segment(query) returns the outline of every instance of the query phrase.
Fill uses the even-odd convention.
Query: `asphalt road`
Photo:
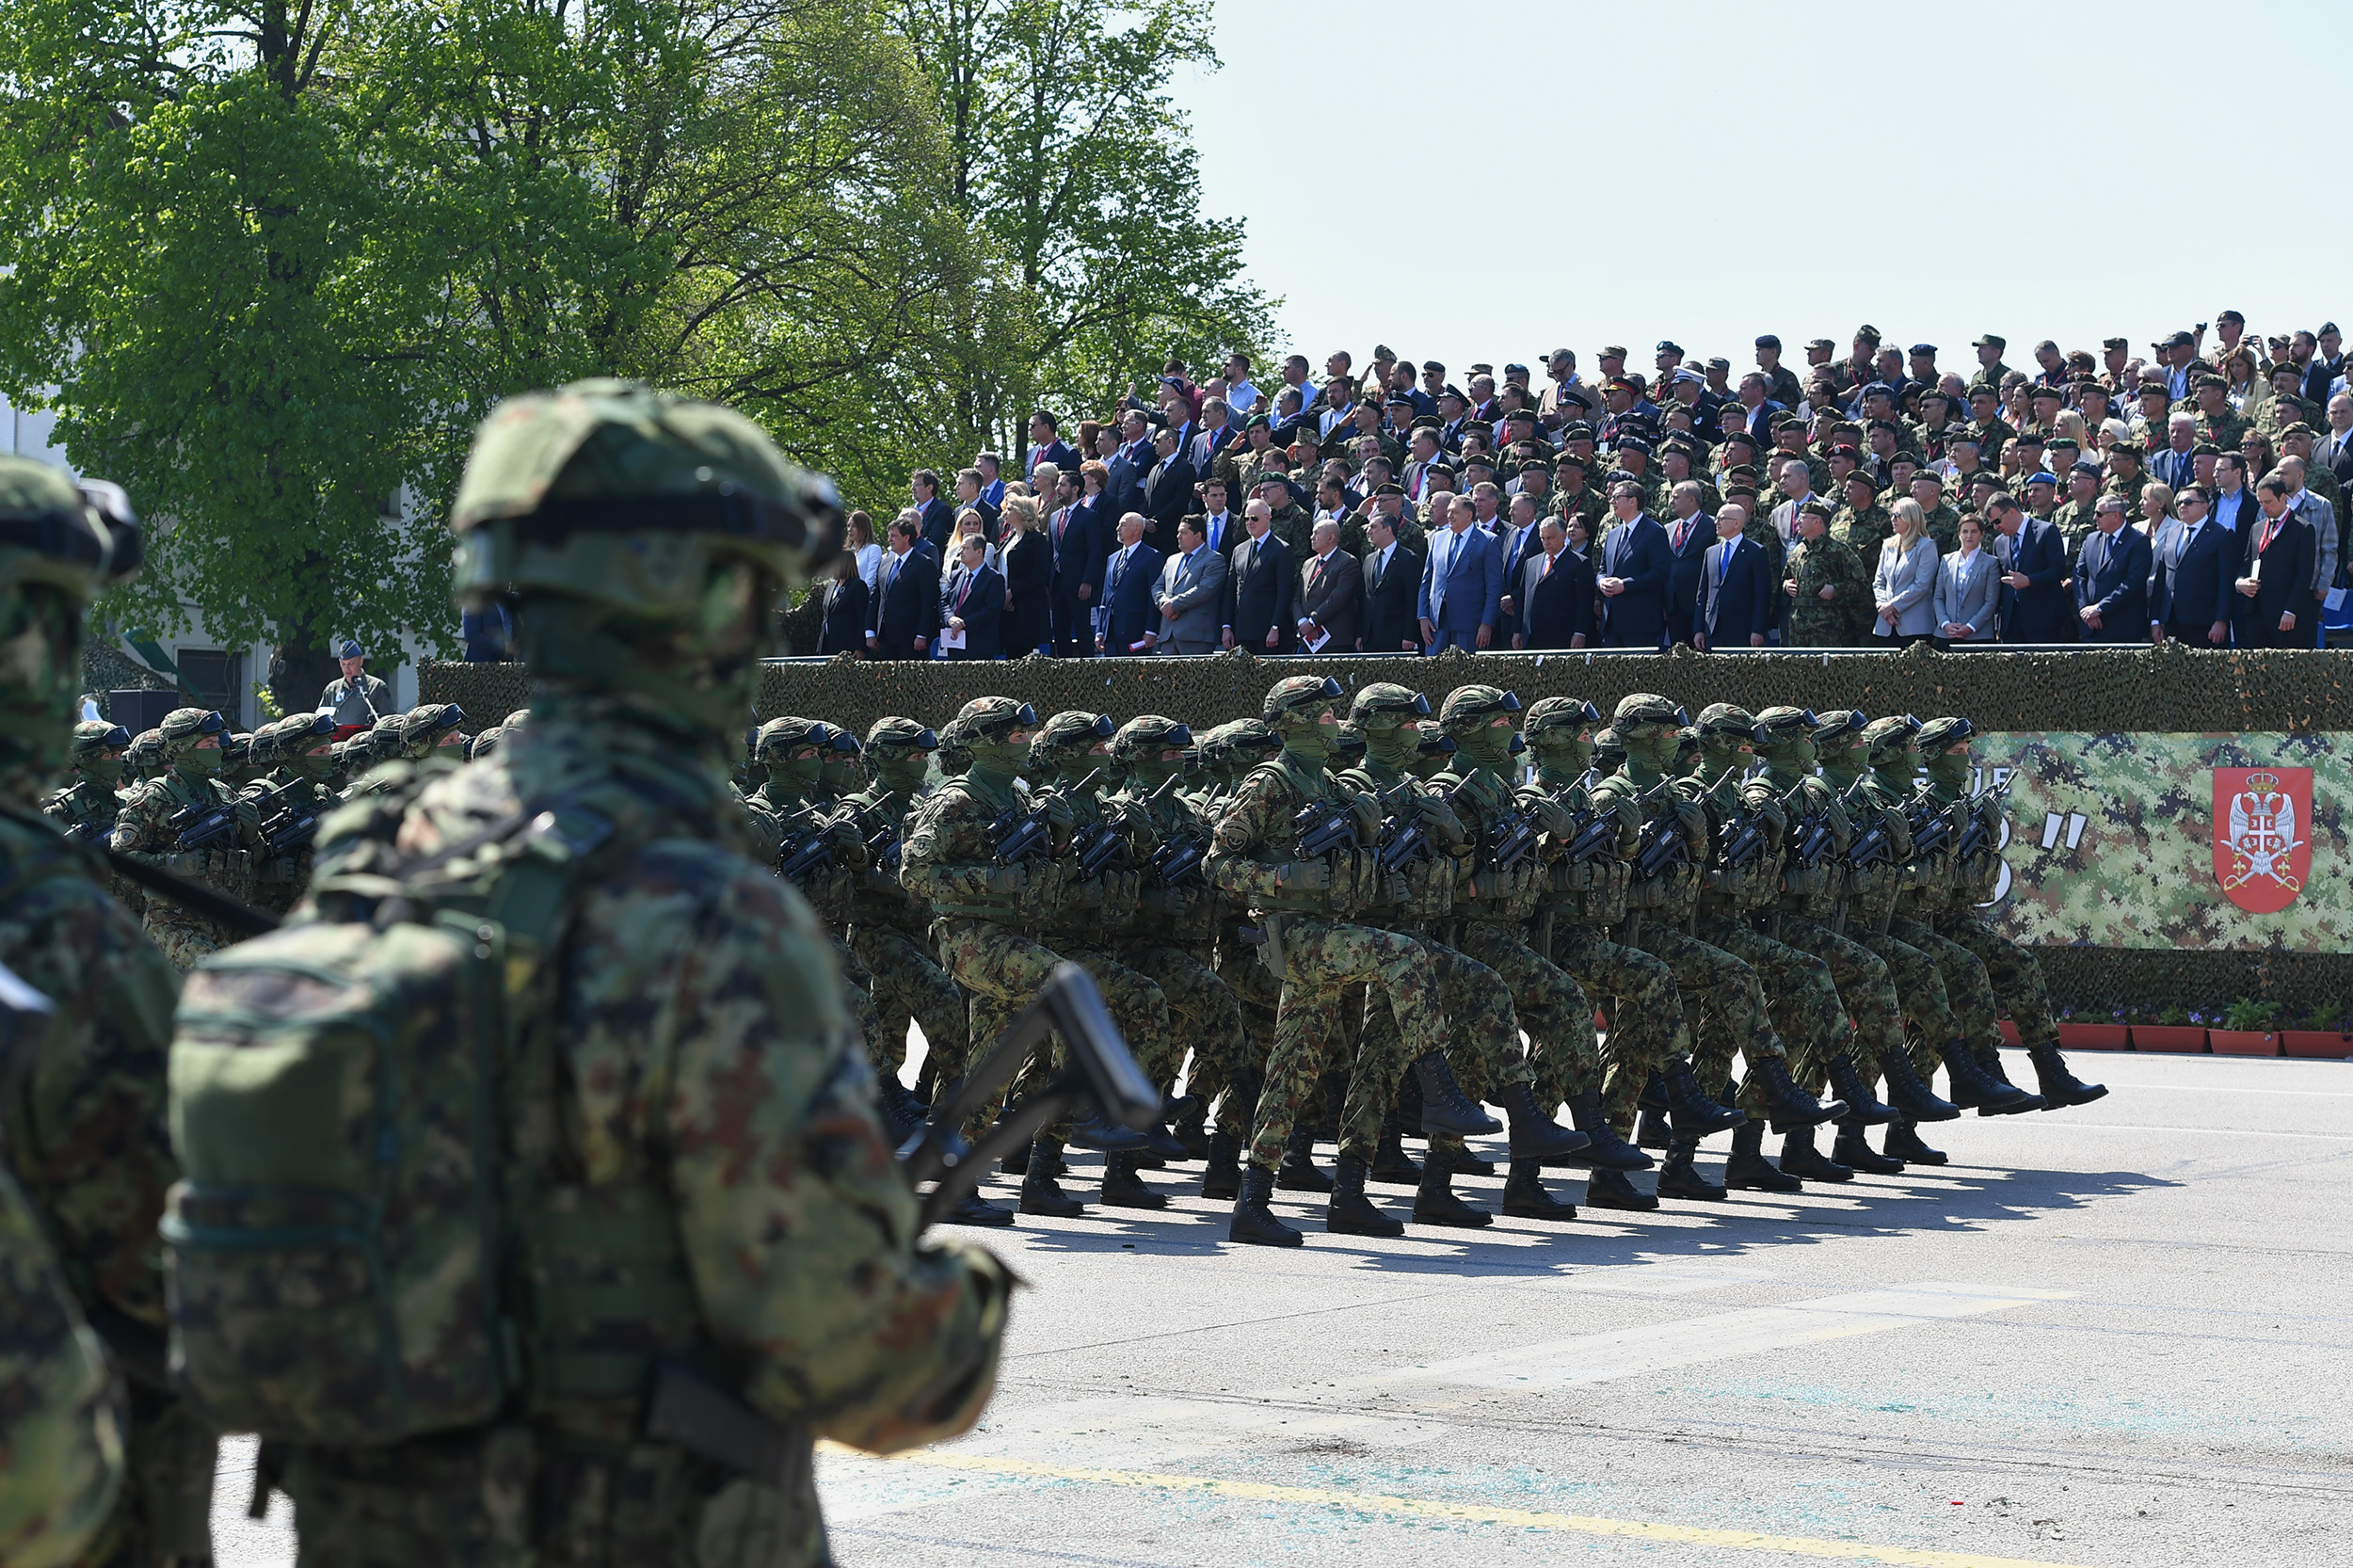
[[[1875,1561],[1966,1568],[2017,1565],[2343,1564],[2342,1508],[2353,1502],[2353,1247],[2342,1198],[2353,1163],[2353,1066],[2333,1063],[2085,1055],[2077,1065],[2114,1093],[2077,1112],[1948,1124],[1930,1132],[1954,1163],[1801,1194],[1614,1215],[1374,1241],[1322,1234],[1320,1200],[1277,1199],[1310,1240],[1287,1253],[1224,1244],[1225,1206],[1185,1196],[1164,1214],[1032,1223],[986,1236],[1025,1276],[998,1396],[981,1431],[942,1448],[889,1460],[824,1452],[820,1480],[843,1565],[1127,1565],[1642,1563],[1661,1567]],[[243,1522],[245,1448],[232,1446],[216,1532],[226,1563],[291,1562],[284,1500],[261,1527]],[[1150,1178],[1170,1190],[1198,1185],[1181,1166]],[[1493,1208],[1500,1180],[1460,1187]]]

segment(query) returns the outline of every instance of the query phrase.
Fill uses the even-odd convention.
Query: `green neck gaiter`
[[[1509,748],[1512,729],[1502,727],[1486,725],[1466,734],[1455,736],[1457,748],[1454,772],[1466,773],[1475,768],[1498,776],[1511,772],[1513,760]]]
[[[114,788],[123,776],[124,768],[120,758],[90,758],[78,764],[77,771],[88,781],[103,788]]]
[[[1289,727],[1283,731],[1282,738],[1284,748],[1298,758],[1320,768],[1328,761],[1338,725],[1336,721],[1328,725],[1321,723]]]
[[[1971,776],[1971,764],[1965,752],[1950,752],[1928,761],[1927,771],[1930,786],[1940,798],[1948,802],[1960,800],[1967,793]]]
[[[223,754],[216,748],[191,748],[174,759],[171,765],[172,771],[190,780],[217,776],[222,771]]]
[[[1366,748],[1365,759],[1367,770],[1384,783],[1398,781],[1405,776],[1417,760],[1415,748],[1419,737],[1418,731],[1401,727],[1365,729]]]
[[[913,758],[885,758],[877,760],[874,766],[877,780],[883,788],[902,796],[910,796],[920,792],[926,782],[926,760],[920,755]]]
[[[1671,733],[1650,737],[1630,737],[1624,742],[1626,758],[1625,775],[1639,787],[1646,790],[1654,787],[1665,777],[1680,747],[1680,738]]]

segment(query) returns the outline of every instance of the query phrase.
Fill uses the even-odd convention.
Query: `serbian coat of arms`
[[[2272,913],[2284,909],[2300,894],[2312,872],[2313,771],[2309,768],[2214,769],[2213,866],[2221,889],[2233,904],[2251,913]]]

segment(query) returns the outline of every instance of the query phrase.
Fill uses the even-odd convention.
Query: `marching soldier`
[[[258,815],[250,802],[238,798],[220,776],[222,739],[228,728],[219,712],[186,707],[168,713],[159,730],[167,772],[132,792],[109,838],[111,850],[130,854],[240,901],[250,898],[254,850],[260,845]],[[179,971],[184,973],[204,956],[236,940],[214,920],[156,895],[147,900],[146,932]]]

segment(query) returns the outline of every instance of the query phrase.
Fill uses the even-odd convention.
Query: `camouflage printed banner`
[[[2353,820],[2353,787],[2333,734],[2006,733],[1981,735],[1974,754],[1993,781],[2014,774],[2009,799],[2003,891],[1992,906],[2007,933],[2022,942],[2148,949],[2250,949],[2338,953],[2353,948],[2353,860],[2348,859],[2347,824]]]

